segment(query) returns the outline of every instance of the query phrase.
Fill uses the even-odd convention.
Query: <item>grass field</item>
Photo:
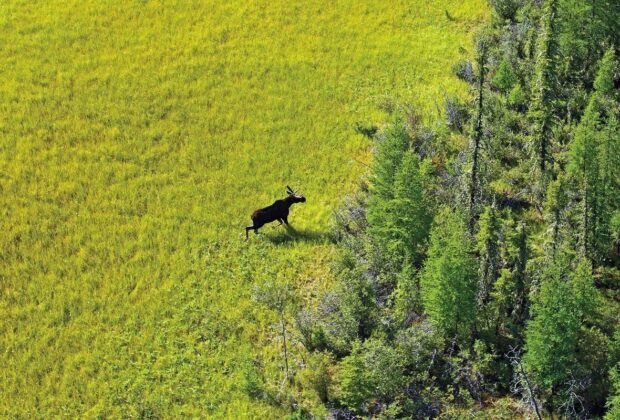
[[[266,417],[284,413],[278,405],[250,398],[243,388],[244,365],[260,362],[269,381],[282,379],[276,314],[252,300],[253,287],[272,281],[294,284],[303,305],[330,282],[328,266],[332,248],[327,238],[330,215],[343,196],[354,189],[369,157],[370,142],[353,130],[356,121],[382,123],[389,103],[412,101],[429,115],[438,112],[445,94],[465,94],[465,87],[451,75],[451,65],[470,52],[472,31],[486,16],[485,1],[421,0],[378,2],[369,0],[243,1],[33,1],[1,1],[0,7],[0,416],[163,416]],[[263,235],[242,240],[251,211],[283,196],[286,183],[301,189],[309,201],[293,208],[290,219],[298,234],[266,226]],[[300,360],[302,349],[292,341],[293,360]]]

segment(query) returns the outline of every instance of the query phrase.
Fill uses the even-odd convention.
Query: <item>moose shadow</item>
[[[281,230],[279,229],[277,233],[266,233],[265,235],[266,239],[275,244],[279,245],[284,244],[301,242],[317,244],[321,244],[333,242],[332,238],[328,233],[310,229],[296,229],[290,226],[289,226]]]

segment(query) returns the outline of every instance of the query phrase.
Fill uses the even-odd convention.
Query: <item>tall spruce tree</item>
[[[369,224],[369,231],[373,247],[376,252],[373,260],[376,271],[390,271],[399,270],[403,259],[397,256],[404,253],[397,242],[403,235],[402,227],[399,223],[399,216],[395,211],[394,205],[396,198],[395,183],[397,175],[401,168],[401,163],[409,150],[411,140],[402,121],[397,120],[389,126],[384,135],[379,138],[375,153],[375,158],[371,173],[367,215]],[[413,158],[410,158],[409,166],[414,164]]]
[[[614,240],[620,233],[617,226],[613,222],[615,214],[620,212],[620,124],[615,114],[608,117],[608,121],[602,131],[600,148],[599,167],[601,171],[599,193],[600,191],[599,209],[597,225],[599,227],[596,245],[598,252],[603,258],[611,256],[614,252]]]
[[[601,123],[596,101],[591,101],[576,131],[575,136],[570,148],[570,161],[568,171],[577,182],[578,190],[581,200],[581,225],[579,237],[580,246],[584,255],[592,256],[592,246],[595,236],[598,207],[599,169],[598,153]]]
[[[544,188],[546,181],[547,164],[549,160],[549,156],[553,119],[553,101],[556,91],[555,57],[557,52],[555,25],[557,10],[557,0],[544,0],[542,16],[541,16],[535,54],[534,80],[532,97],[533,101],[530,111],[532,122],[533,149],[535,153],[535,157],[540,175],[541,186]]]
[[[479,275],[479,303],[483,308],[488,302],[490,292],[496,280],[498,279],[501,267],[501,243],[502,239],[501,228],[501,221],[497,212],[495,202],[485,209],[479,220],[479,230],[476,236],[477,242],[477,248],[480,262]]]
[[[528,304],[528,298],[527,294],[528,290],[526,267],[529,256],[529,252],[527,242],[527,231],[525,223],[521,222],[514,233],[510,238],[511,245],[508,248],[513,250],[509,254],[511,260],[512,270],[512,277],[514,281],[514,295],[511,313],[514,324],[522,326],[527,316]]]
[[[614,48],[610,48],[602,58],[594,85],[596,92],[604,97],[606,120],[605,124],[601,129],[598,161],[600,173],[599,178],[599,196],[597,201],[598,209],[596,224],[598,228],[594,244],[598,255],[604,259],[612,254],[614,236],[616,235],[612,221],[615,212],[620,211],[620,124],[618,118],[620,111],[619,96],[614,84],[620,70]]]
[[[573,271],[568,255],[562,254],[545,271],[542,276],[540,289],[534,299],[532,310],[532,318],[527,325],[524,363],[537,384],[544,392],[551,402],[560,395],[570,379],[578,377],[582,370],[578,363],[578,345],[581,327],[586,319],[592,318],[597,295],[591,272],[591,265],[586,259],[581,259]]]
[[[405,152],[410,148],[411,139],[406,130],[404,123],[400,120],[396,120],[390,124],[383,135],[379,137],[376,146],[375,157],[370,178],[371,183],[368,216],[371,223],[375,220],[382,217],[382,213],[389,200],[394,199],[394,180],[399,168]]]
[[[548,226],[545,245],[545,255],[553,260],[555,258],[558,244],[562,243],[562,229],[565,210],[568,203],[567,188],[564,173],[559,173],[557,179],[548,184],[547,192],[544,204],[547,226]]]
[[[421,162],[418,156],[411,150],[406,150],[395,174],[391,199],[384,200],[380,204],[383,209],[379,218],[374,213],[371,219],[370,231],[376,241],[380,243],[394,262],[401,266],[407,257],[414,262],[419,262],[424,251],[425,242],[429,232],[432,221],[430,199],[426,193],[426,186],[432,183],[430,162]],[[375,197],[375,203],[380,201],[380,197]]]
[[[601,60],[594,84],[595,89],[570,145],[568,172],[575,181],[576,195],[580,198],[581,210],[579,237],[581,247],[585,255],[596,261],[601,261],[609,250],[611,238],[614,234],[610,230],[611,217],[620,204],[618,197],[620,193],[619,169],[620,137],[617,118],[618,106],[615,96],[614,81],[617,69],[614,51],[610,49]]]
[[[479,161],[481,152],[483,133],[484,95],[484,88],[486,73],[486,65],[488,48],[487,43],[488,41],[484,35],[478,41],[477,48],[478,81],[476,95],[476,116],[474,124],[471,146],[472,165],[470,174],[469,185],[469,217],[468,226],[470,234],[473,234],[476,216],[476,205],[478,198],[480,186],[479,177]]]
[[[473,247],[464,222],[460,214],[449,208],[443,208],[435,217],[432,229],[428,257],[421,273],[421,292],[422,302],[432,324],[446,337],[458,336],[462,338],[468,336],[475,321],[476,314],[477,280],[477,263],[473,255]]]

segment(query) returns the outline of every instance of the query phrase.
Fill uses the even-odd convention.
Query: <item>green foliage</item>
[[[360,343],[356,341],[352,347],[351,354],[342,360],[338,374],[338,386],[336,392],[338,400],[346,407],[355,412],[363,412],[367,401],[373,396],[373,390],[370,376],[366,369]]]
[[[461,215],[449,208],[443,208],[435,218],[432,229],[428,256],[421,274],[420,284],[423,304],[431,322],[447,339],[455,335],[462,339],[467,337],[476,317],[476,301],[477,287],[476,280],[477,264],[472,255],[473,247],[469,238]]]
[[[384,337],[374,336],[361,343],[354,343],[351,354],[343,359],[339,367],[336,391],[337,400],[345,407],[358,414],[368,413],[371,403],[378,403],[392,404],[391,411],[405,415],[417,416],[427,408],[425,399],[428,395],[420,395],[420,399],[409,404],[404,403],[401,399],[404,387],[410,383],[424,384],[428,377],[428,368],[426,364],[440,345],[440,339],[432,331],[421,326],[413,326],[400,332],[393,343],[388,341]]]
[[[492,85],[497,89],[503,93],[507,93],[511,91],[518,83],[518,79],[512,68],[512,66],[508,60],[504,58],[499,65],[495,74],[492,80]]]
[[[541,278],[540,290],[535,296],[532,311],[532,318],[528,323],[526,335],[526,351],[524,363],[542,389],[550,393],[557,393],[558,388],[564,387],[572,377],[577,377],[582,373],[578,360],[579,337],[582,323],[593,317],[598,295],[593,283],[590,263],[582,259],[573,271],[566,260],[567,256],[562,256],[560,261],[549,266]]]
[[[429,161],[421,162],[418,156],[411,150],[403,151],[398,149],[403,146],[400,141],[393,151],[399,153],[402,160],[392,170],[396,173],[388,175],[393,178],[392,189],[372,188],[370,197],[368,214],[370,226],[369,232],[387,253],[386,258],[390,259],[397,267],[403,264],[406,258],[410,258],[414,261],[419,261],[424,252],[426,240],[432,219],[430,198],[426,191],[432,183],[432,179],[430,175],[431,166]],[[376,156],[377,168],[375,182],[388,178],[387,168],[393,165],[395,159],[391,159],[390,153],[383,148]],[[382,164],[385,158],[386,162]]]
[[[489,294],[499,276],[502,263],[501,256],[502,227],[499,218],[495,204],[485,208],[478,222],[479,229],[476,238],[476,245],[479,257],[480,264],[479,271],[479,297],[481,306],[485,306],[488,302]]]
[[[617,241],[620,230],[616,221],[614,225],[614,215],[620,211],[620,124],[618,118],[613,114],[608,116],[607,124],[602,128],[601,139],[601,143],[599,151],[600,179],[598,203],[599,208],[597,224],[596,239],[597,249],[600,255],[613,257],[615,251],[614,246]]]
[[[301,370],[299,377],[299,382],[301,386],[304,398],[312,401],[304,402],[304,406],[316,407],[320,410],[321,405],[328,403],[332,392],[333,375],[331,368],[332,361],[330,355],[318,352],[309,354],[306,360],[307,366]]]
[[[527,315],[529,285],[530,287],[527,269],[527,264],[530,254],[527,238],[527,231],[525,223],[521,222],[516,228],[509,226],[508,244],[505,259],[508,260],[511,271],[509,278],[511,281],[510,287],[513,293],[510,302],[509,311],[514,325],[522,327]]]
[[[512,88],[508,94],[507,100],[509,104],[514,108],[519,109],[524,106],[526,101],[526,97],[522,87],[518,82]]]
[[[594,83],[595,90],[600,93],[606,95],[613,93],[615,80],[618,75],[618,66],[614,48],[609,48],[599,63],[599,68]]]
[[[613,85],[617,67],[613,53],[608,52],[601,60],[595,84],[596,91],[592,95],[584,114],[576,130],[574,138],[570,145],[568,171],[578,183],[579,189],[577,193],[581,199],[582,210],[580,239],[587,255],[598,261],[609,255],[612,241],[611,219],[614,211],[620,207],[618,196],[620,192],[620,128],[616,114],[619,104],[615,101]]]
[[[396,348],[383,340],[375,337],[364,342],[364,362],[373,391],[373,395],[384,401],[388,401],[401,391],[406,384],[403,367],[403,360]]]
[[[591,255],[594,244],[596,226],[594,222],[598,215],[599,183],[600,167],[598,157],[598,153],[600,142],[600,115],[596,109],[595,102],[590,103],[576,131],[574,140],[571,144],[569,170],[569,174],[574,174],[576,179],[580,182],[580,191],[582,191],[582,204],[581,232],[580,239],[582,248],[587,255]]]
[[[561,71],[564,77],[576,79],[581,76],[590,79],[594,73],[596,60],[600,58],[611,45],[617,45],[620,40],[620,33],[617,28],[617,23],[620,18],[620,4],[614,1],[600,0],[581,1],[577,0],[560,0],[557,12],[558,51],[562,58]]]
[[[498,16],[499,16],[503,19],[513,19],[520,5],[521,0],[490,0],[490,4],[494,9]]]
[[[608,376],[609,369],[614,365],[610,363],[613,359],[610,354],[611,340],[605,333],[595,326],[589,326],[583,325],[580,331],[579,336],[577,359],[578,365],[582,370],[581,375],[587,378],[589,386],[581,393],[592,405],[603,406],[610,389],[610,385]],[[598,304],[603,303],[597,298],[596,303]]]
[[[244,393],[253,398],[263,398],[265,395],[264,383],[264,379],[261,374],[259,368],[253,363],[246,363],[242,370],[242,378],[241,387]]]
[[[378,310],[375,291],[371,278],[365,274],[362,268],[356,265],[353,256],[344,254],[341,267],[337,269],[336,273],[341,281],[332,292],[327,294],[319,308],[320,318],[318,322],[325,334],[330,348],[340,354],[345,354],[351,351],[351,344],[357,339],[365,338],[369,336],[377,322],[377,314]]]
[[[606,419],[610,420],[614,420],[620,417],[620,363],[612,369],[610,373],[610,378],[612,385],[613,393],[608,400],[607,405],[609,409],[605,417]]]
[[[536,46],[535,55],[534,80],[532,84],[532,104],[530,108],[530,114],[532,121],[532,125],[534,161],[538,164],[540,180],[544,186],[546,168],[549,157],[551,125],[552,125],[554,111],[552,102],[557,95],[557,74],[556,70],[557,56],[557,47],[556,18],[558,0],[544,0],[542,14]]]
[[[394,197],[394,182],[400,167],[406,151],[410,149],[411,139],[402,120],[397,120],[389,125],[384,135],[380,137],[377,143],[375,157],[370,178],[371,182],[371,197],[369,201],[368,217],[371,224],[375,224],[375,219],[380,219],[383,215],[386,206]]]
[[[417,273],[410,263],[407,260],[397,278],[397,285],[393,293],[394,305],[394,314],[395,318],[399,324],[404,325],[410,322],[412,317],[417,313],[421,313],[422,309],[419,285],[419,279]]]

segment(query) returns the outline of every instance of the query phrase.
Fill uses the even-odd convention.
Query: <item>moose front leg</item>
[[[288,216],[286,216],[282,218],[281,221],[284,222],[285,225],[288,226],[289,226],[288,220]]]

